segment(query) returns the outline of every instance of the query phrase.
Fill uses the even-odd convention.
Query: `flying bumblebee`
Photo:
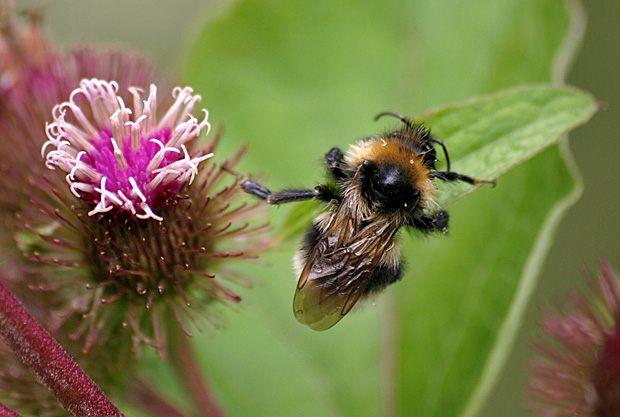
[[[328,181],[311,189],[290,189],[275,193],[251,180],[244,180],[241,185],[245,191],[263,199],[269,204],[277,204],[316,199],[328,204],[329,210],[319,215],[307,229],[304,240],[295,257],[295,268],[299,278],[293,302],[294,314],[298,321],[317,331],[330,329],[351,310],[358,300],[374,295],[402,278],[401,243],[394,237],[402,226],[426,232],[441,231],[446,233],[449,215],[444,211],[431,212],[429,208],[434,199],[434,179],[450,182],[463,181],[472,184],[495,182],[488,180],[479,180],[451,171],[448,152],[443,142],[433,137],[428,129],[397,113],[384,112],[377,115],[375,120],[384,115],[394,116],[402,121],[402,127],[385,135],[363,139],[351,147],[346,155],[336,146],[324,156],[328,169]],[[442,147],[446,158],[447,171],[437,171],[435,144]]]

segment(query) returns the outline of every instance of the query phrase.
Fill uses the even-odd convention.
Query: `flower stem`
[[[144,410],[154,417],[187,417],[187,415],[179,410],[160,396],[160,395],[152,386],[141,380],[137,379],[132,384],[129,396],[133,403],[140,406]]]
[[[123,415],[92,380],[78,365],[59,344],[30,314],[0,280],[0,337],[11,350],[19,356],[40,381],[61,403],[74,417],[98,416],[119,417]]]
[[[10,409],[4,405],[0,403],[0,417],[21,417],[19,414]]]
[[[188,337],[179,329],[172,326],[171,334],[177,332],[176,337],[171,337],[172,342],[170,348],[170,357],[173,367],[191,400],[199,411],[199,416],[214,417],[223,417],[225,416],[208,384],[200,370],[200,367]]]

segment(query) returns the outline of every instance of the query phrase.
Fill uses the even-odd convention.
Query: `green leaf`
[[[561,213],[576,199],[572,175],[566,167],[558,147],[553,147],[499,180],[496,187],[477,194],[451,210],[450,239],[413,244],[406,252],[415,254],[415,278],[403,282],[398,301],[400,323],[400,409],[417,410],[424,416],[459,415],[478,384],[488,383],[481,380],[486,365],[492,355],[505,357],[510,347],[511,333],[500,336],[501,332],[516,332],[539,270]],[[539,86],[517,88],[432,112],[421,119],[443,138],[451,154],[454,170],[481,178],[494,178],[536,155],[558,141],[563,134],[590,118],[598,106],[590,95],[575,90]],[[473,190],[471,186],[449,183],[440,189],[439,207],[445,207]],[[411,381],[425,381],[422,386]],[[495,358],[494,366],[502,364]]]
[[[251,268],[249,272],[259,276],[264,285],[243,294],[248,303],[242,311],[227,315],[228,327],[198,341],[206,374],[230,416],[375,416],[379,415],[438,416],[474,415],[506,354],[552,232],[567,199],[574,198],[574,182],[555,143],[563,133],[584,122],[595,109],[592,97],[574,90],[538,86],[507,90],[459,105],[440,108],[421,117],[439,138],[446,140],[455,171],[481,178],[494,178],[531,157],[530,161],[499,177],[497,187],[487,186],[451,207],[450,236],[407,239],[405,253],[409,273],[377,302],[385,312],[380,321],[374,306],[349,315],[333,329],[319,334],[296,323],[290,307],[295,286],[290,266],[292,253],[269,254],[270,268]],[[240,0],[209,19],[191,47],[184,78],[202,94],[213,123],[223,123],[227,129],[219,156],[228,154],[245,142],[250,150],[239,171],[268,173],[267,185],[274,191],[288,186],[312,187],[320,180],[321,158],[333,146],[345,147],[357,139],[384,131],[387,126],[371,123],[374,114],[390,109],[410,116],[427,108],[524,83],[548,82],[554,54],[569,24],[563,4],[555,0],[482,0],[459,2],[430,0],[369,2],[354,1],[302,2]],[[441,186],[440,205],[449,205],[472,188],[463,184]],[[275,222],[284,222],[288,231],[310,210],[301,208],[285,222],[289,208],[273,208]]]
[[[399,406],[400,410],[417,410],[415,416],[450,416],[463,415],[466,405],[478,387],[486,383],[482,377],[494,378],[499,369],[486,370],[487,366],[499,367],[503,362],[536,279],[541,260],[547,250],[561,212],[576,198],[571,175],[560,156],[558,147],[552,147],[525,164],[503,176],[496,188],[486,188],[453,206],[451,212],[450,236],[446,239],[412,243],[406,250],[415,266],[399,288],[397,298],[398,316],[385,319],[396,323],[399,340],[397,361],[400,372],[398,377],[400,389]]]
[[[446,145],[451,159],[451,169],[481,179],[494,180],[504,173],[556,143],[562,135],[590,118],[596,110],[595,100],[590,95],[571,88],[557,88],[541,85],[516,88],[441,109],[420,117],[416,120],[431,128],[434,135],[442,139]],[[292,208],[282,227],[282,234],[287,240],[303,231],[304,226],[317,214],[317,204],[303,203]],[[438,196],[438,206],[444,208],[478,188],[465,183],[442,184],[438,181],[440,192]],[[446,169],[444,164],[440,169]]]
[[[531,86],[512,89],[435,111],[419,119],[432,128],[433,133],[444,141],[449,151],[453,170],[481,179],[495,179],[504,173],[556,143],[562,135],[588,120],[597,109],[594,98],[590,95],[571,88],[556,88],[548,86]],[[443,187],[438,199],[439,205],[445,207],[474,190],[469,184],[456,183]]]

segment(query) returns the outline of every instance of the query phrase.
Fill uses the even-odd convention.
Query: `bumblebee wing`
[[[398,227],[386,223],[372,222],[359,231],[349,216],[338,210],[333,219],[309,255],[300,276],[293,304],[294,314],[298,321],[317,331],[329,329],[344,317],[352,308],[362,295],[385,250],[392,244],[392,238]]]

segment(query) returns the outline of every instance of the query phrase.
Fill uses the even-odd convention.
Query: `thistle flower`
[[[201,330],[205,321],[218,326],[217,306],[241,300],[227,285],[250,286],[252,279],[231,269],[232,259],[255,259],[271,242],[262,234],[265,224],[260,204],[249,205],[231,170],[243,155],[241,151],[219,165],[210,159],[220,137],[209,133],[208,113],[196,109],[200,98],[188,88],[147,87],[154,79],[150,62],[134,52],[84,49],[59,54],[42,34],[39,16],[33,13],[27,27],[15,25],[6,0],[0,0],[0,135],[4,143],[0,151],[0,248],[3,252],[0,280],[21,298],[28,309],[103,388],[125,392],[135,362],[128,352],[138,352],[144,342],[165,355],[168,330],[178,327],[189,336],[190,324]],[[33,415],[50,416],[65,415],[59,404],[0,343],[0,393],[3,403]]]
[[[535,345],[541,356],[532,366],[532,381],[530,385],[531,410],[544,417],[608,417],[620,415],[620,281],[608,262],[602,259],[600,263],[601,269],[598,286],[590,276],[593,292],[589,298],[576,293],[571,296],[571,305],[560,312],[546,312],[542,325],[550,340],[546,342],[539,342]]]
[[[0,126],[4,146],[0,150],[0,217],[2,240],[17,243],[1,248],[6,252],[20,252],[28,261],[24,263],[16,256],[3,256],[4,271],[12,270],[21,278],[10,283],[58,339],[67,334],[82,343],[82,350],[92,353],[93,346],[115,337],[116,343],[132,340],[134,350],[141,340],[163,351],[165,347],[164,320],[171,313],[189,334],[187,319],[202,328],[198,315],[219,324],[217,316],[206,312],[205,306],[219,304],[212,301],[239,301],[239,297],[224,286],[223,279],[246,286],[252,279],[218,265],[229,258],[256,258],[269,242],[258,233],[264,228],[264,213],[248,203],[229,171],[242,155],[242,151],[220,166],[207,161],[218,141],[217,135],[210,141],[198,137],[209,133],[208,113],[193,109],[200,99],[188,88],[171,90],[147,85],[154,78],[150,62],[135,52],[103,51],[85,47],[61,55],[43,36],[38,15],[32,14],[28,26],[16,25],[9,10],[0,14]],[[45,164],[33,162],[45,155]],[[103,81],[93,76],[105,77],[116,81]],[[219,269],[217,279],[211,271]],[[124,333],[133,337],[116,337]]]
[[[133,107],[129,109],[118,95],[118,83],[93,79],[83,80],[67,101],[53,108],[53,122],[46,127],[48,140],[42,147],[47,167],[55,170],[65,178],[70,195],[38,181],[32,187],[39,192],[32,196],[33,208],[20,216],[27,231],[40,238],[34,242],[23,242],[24,251],[32,262],[61,267],[46,269],[45,274],[39,274],[40,288],[51,291],[63,287],[70,292],[61,318],[81,314],[85,321],[75,329],[74,338],[83,338],[86,352],[96,343],[121,338],[122,329],[131,330],[132,349],[137,350],[141,341],[164,353],[166,345],[166,317],[173,316],[186,334],[192,335],[185,322],[190,321],[200,327],[197,317],[202,315],[217,325],[217,316],[207,313],[205,307],[216,302],[237,302],[241,298],[225,286],[222,279],[244,282],[227,268],[217,277],[209,270],[225,258],[256,258],[269,241],[259,235],[266,224],[256,222],[263,217],[255,205],[249,206],[235,176],[227,171],[239,160],[240,153],[222,166],[207,163],[217,142],[217,137],[205,145],[200,143],[199,134],[209,132],[208,113],[200,121],[191,114],[200,98],[188,88],[173,89],[174,101],[161,117],[157,116],[158,100],[156,87],[152,85],[144,102],[138,89],[128,88],[133,97]]]
[[[16,217],[29,216],[24,211],[32,210],[31,199],[51,210],[50,201],[38,200],[41,195],[32,184],[45,185],[57,191],[59,196],[70,195],[69,191],[57,187],[64,182],[63,178],[45,178],[45,172],[49,171],[40,160],[41,147],[46,140],[44,128],[54,105],[66,99],[82,78],[97,76],[115,79],[129,85],[145,86],[154,78],[150,61],[136,52],[107,49],[81,48],[60,54],[47,39],[42,29],[42,15],[37,11],[25,11],[26,22],[17,22],[11,0],[0,0],[0,135],[3,145],[0,149],[0,246],[2,270],[0,280],[15,292],[33,315],[50,330],[55,331],[55,337],[88,369],[88,373],[100,380],[100,376],[115,372],[109,365],[108,350],[91,350],[88,359],[79,356],[83,341],[73,341],[66,329],[75,328],[84,320],[78,315],[63,318],[64,327],[60,329],[59,312],[67,311],[66,305],[70,302],[60,291],[48,292],[32,291],[32,286],[46,282],[45,273],[24,260],[21,252],[30,250],[37,240]],[[0,395],[4,404],[29,415],[46,416],[67,415],[55,397],[44,388],[29,370],[25,368],[19,358],[0,344]],[[56,223],[48,222],[51,226],[50,233],[57,227]]]

